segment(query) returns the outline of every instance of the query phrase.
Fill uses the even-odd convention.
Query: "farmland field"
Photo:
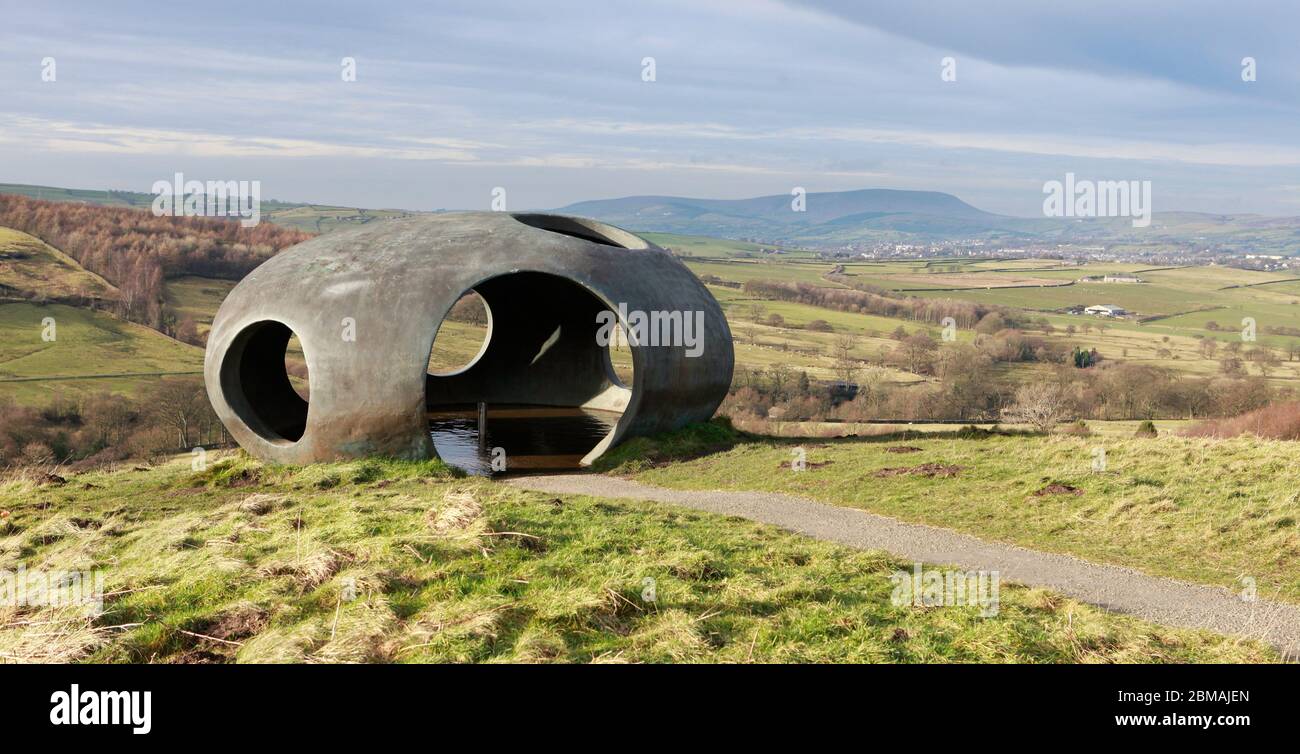
[[[144,326],[119,320],[107,314],[59,304],[41,306],[22,303],[0,304],[0,331],[6,334],[0,341],[0,394],[24,403],[45,404],[56,395],[72,397],[105,391],[135,394],[160,376],[197,373],[202,370],[203,354],[202,349],[176,341]],[[54,320],[53,342],[42,339],[47,332],[46,318]]]
[[[1072,346],[1095,348],[1107,358],[1146,363],[1194,376],[1212,376],[1219,370],[1222,354],[1209,358],[1199,351],[1201,339],[1275,349],[1284,361],[1270,367],[1266,376],[1275,386],[1300,386],[1300,362],[1289,360],[1292,349],[1300,350],[1300,337],[1286,334],[1288,328],[1300,333],[1300,283],[1280,274],[1220,267],[1148,268],[1133,264],[1089,264],[1064,267],[1058,260],[905,260],[843,264],[843,275],[850,280],[924,298],[953,299],[1022,309],[1043,318],[1057,330],[1047,336]],[[924,331],[937,338],[940,329],[932,325],[782,301],[760,300],[736,288],[718,283],[709,287],[723,306],[740,343],[755,329],[747,324],[757,304],[764,316],[779,314],[785,321],[787,347],[797,354],[826,349],[829,338],[797,329],[816,319],[829,323],[835,330],[861,335],[859,354],[868,357],[893,345],[886,336],[901,324],[907,332]],[[686,260],[694,272],[734,284],[753,280],[792,281],[833,288],[844,287],[823,277],[836,266],[829,262],[784,262],[772,257],[763,260]],[[1119,304],[1138,316],[1127,318],[1097,318],[1063,313],[1068,307],[1101,304]],[[1078,282],[1084,278],[1117,273],[1137,274],[1145,283]],[[804,361],[812,374],[825,377],[825,365],[810,355]],[[1254,319],[1254,340],[1243,341],[1241,330]],[[971,340],[973,333],[958,330],[957,341]],[[1259,366],[1246,363],[1247,373],[1260,374]],[[1042,286],[1021,287],[1029,280],[1040,280]]]

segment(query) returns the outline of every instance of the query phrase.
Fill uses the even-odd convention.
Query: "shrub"
[[[1134,437],[1141,438],[1153,438],[1157,436],[1158,432],[1155,426],[1151,420],[1144,420],[1137,428],[1134,434]]]
[[[1204,421],[1182,432],[1183,436],[1224,438],[1250,434],[1266,439],[1287,440],[1300,440],[1300,402],[1288,402],[1274,404],[1260,408],[1229,418]]]

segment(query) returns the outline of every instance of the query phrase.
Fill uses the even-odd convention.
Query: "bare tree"
[[[1069,414],[1071,400],[1068,392],[1058,384],[1050,382],[1035,382],[1021,387],[1016,391],[1014,404],[1003,412],[1005,420],[1026,423],[1043,432],[1050,432],[1053,427]]]
[[[207,396],[200,381],[180,378],[161,379],[156,389],[150,392],[149,399],[153,415],[161,425],[175,430],[179,448],[190,448],[191,432],[207,412]]]
[[[922,331],[904,338],[895,350],[896,358],[903,367],[914,374],[924,374],[930,371],[933,364],[937,344],[932,337]]]
[[[846,383],[851,383],[859,369],[859,362],[853,358],[852,353],[857,344],[857,339],[853,334],[845,332],[838,335],[832,345],[832,355],[834,359],[834,371],[838,379]]]

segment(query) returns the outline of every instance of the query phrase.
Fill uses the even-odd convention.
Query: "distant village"
[[[1252,253],[1240,248],[1169,243],[1149,244],[1116,244],[1026,243],[1013,245],[982,239],[965,239],[907,243],[891,242],[860,242],[831,247],[813,247],[799,243],[784,243],[771,239],[744,238],[766,246],[761,253],[781,253],[781,248],[814,251],[831,260],[852,257],[873,260],[923,259],[936,258],[1039,259],[1059,260],[1063,265],[1079,265],[1102,262],[1147,264],[1152,266],[1215,265],[1262,271],[1300,270],[1300,258],[1285,255]],[[1107,280],[1103,282],[1138,282],[1130,280]]]

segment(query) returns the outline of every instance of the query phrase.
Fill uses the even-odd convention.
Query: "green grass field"
[[[236,283],[232,281],[194,276],[185,276],[164,281],[164,299],[168,306],[177,312],[178,317],[190,317],[195,321],[199,334],[206,334],[219,306]]]
[[[30,405],[43,405],[56,395],[73,397],[106,391],[133,394],[162,375],[201,372],[203,360],[202,349],[175,341],[149,328],[117,319],[105,313],[56,304],[42,306],[22,303],[0,304],[0,331],[6,335],[0,339],[0,394]],[[46,318],[53,319],[53,342],[42,338],[48,332]]]
[[[641,481],[677,488],[781,491],[973,534],[980,537],[1139,569],[1148,573],[1239,589],[1243,577],[1255,578],[1260,596],[1300,603],[1300,492],[1300,444],[1251,438],[1215,441],[1166,436],[1135,440],[1129,431],[1083,438],[1064,436],[920,436],[833,440],[747,441],[728,451],[637,472]],[[951,478],[908,475],[877,477],[879,470],[928,464],[956,465],[961,471]],[[797,447],[804,447],[809,464],[828,464],[796,473],[782,468]],[[1080,489],[1078,494],[1035,494],[1054,482]],[[888,448],[903,445],[920,448],[920,452],[892,453]],[[635,472],[640,464],[631,461],[618,470]],[[1092,469],[1104,453],[1104,471]]]
[[[893,606],[891,574],[913,567],[880,553],[855,551],[746,521],[654,504],[524,492],[488,479],[454,479],[440,463],[359,462],[296,468],[270,468],[236,455],[195,473],[185,457],[152,469],[77,474],[62,486],[39,485],[23,477],[0,483],[0,569],[102,571],[105,611],[96,616],[86,606],[0,607],[0,660],[14,662],[898,662],[1274,662],[1276,652],[1253,642],[1155,625],[1093,608],[1044,590],[1001,585],[997,615],[982,618],[978,607]]]

